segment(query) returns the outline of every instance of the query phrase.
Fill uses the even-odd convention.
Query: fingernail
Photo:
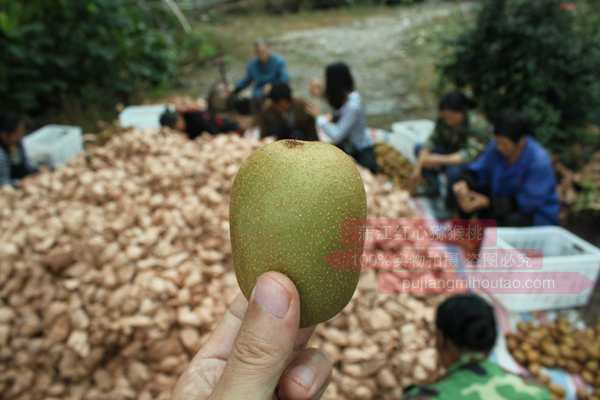
[[[274,279],[266,277],[260,277],[253,292],[254,301],[266,311],[275,317],[280,319],[285,317],[290,305],[290,299],[287,290],[278,282]]]
[[[308,390],[311,388],[315,379],[315,373],[313,369],[304,365],[300,365],[295,367],[289,372],[288,377],[295,382],[296,382]]]

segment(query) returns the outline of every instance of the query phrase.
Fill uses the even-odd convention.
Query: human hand
[[[299,295],[293,283],[284,275],[274,272],[269,272],[260,276],[248,304],[242,294],[238,295],[208,341],[196,355],[177,383],[173,395],[173,400],[234,400],[251,398],[258,400],[289,399],[319,399],[327,387],[332,367],[331,363],[323,353],[315,349],[304,348],[315,328],[299,329],[300,309]]]
[[[467,183],[463,180],[462,180],[453,184],[452,188],[456,198],[459,207],[463,212],[470,213],[473,211],[473,208],[471,196],[471,192],[469,188]]]
[[[418,183],[422,181],[422,169],[420,165],[415,166],[415,167],[411,176],[411,181],[414,183]]]
[[[318,104],[310,103],[312,102],[307,102],[305,108],[307,113],[313,117],[316,118],[320,115],[320,108]]]
[[[464,198],[469,192],[470,191],[466,181],[462,180],[453,184],[453,191],[457,198]]]
[[[489,206],[489,198],[484,195],[471,190],[469,188],[467,184],[464,180],[456,182],[453,186],[453,190],[456,196],[457,201],[459,206],[461,210],[467,213],[471,213],[480,209],[485,208]]]
[[[309,92],[312,97],[319,97],[319,98],[323,96],[323,84],[321,80],[317,79],[312,79],[310,83],[309,84]]]
[[[471,213],[478,210],[485,208],[489,206],[489,198],[482,194],[472,191],[470,191],[468,195],[462,200],[464,204],[463,209],[466,213]]]
[[[268,96],[271,90],[272,86],[271,84],[267,84],[262,88],[263,94],[264,96]]]

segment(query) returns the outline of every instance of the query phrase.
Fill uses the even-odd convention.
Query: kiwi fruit
[[[230,235],[235,273],[242,292],[249,299],[258,277],[268,271],[276,271],[284,274],[294,282],[301,298],[301,327],[307,327],[332,318],[348,304],[356,288],[360,273],[360,258],[363,249],[366,212],[366,194],[360,174],[353,159],[336,147],[327,143],[292,140],[282,140],[265,145],[253,153],[240,168],[233,184],[230,203]]]

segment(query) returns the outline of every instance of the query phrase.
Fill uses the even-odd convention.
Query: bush
[[[134,2],[115,0],[29,0],[25,2],[9,2],[0,13],[0,64],[0,106],[4,109],[9,109],[35,116],[60,109],[66,100],[75,98],[84,104],[111,103],[126,100],[132,93],[143,88],[162,84],[176,76],[181,43],[176,34],[178,27],[171,16],[159,2]],[[199,49],[197,37],[186,48]]]
[[[440,65],[442,76],[454,86],[469,89],[487,114],[492,114],[505,107],[519,108],[529,115],[536,126],[536,135],[544,145],[553,150],[559,150],[573,141],[573,137],[600,107],[600,44],[597,40],[597,28],[582,30],[581,26],[592,26],[583,22],[582,10],[575,10],[559,0],[487,0],[483,4],[474,27],[468,28],[449,43],[453,51],[451,56]]]

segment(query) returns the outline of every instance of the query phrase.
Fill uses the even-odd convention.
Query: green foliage
[[[578,195],[577,199],[573,207],[575,211],[579,211],[591,209],[598,209],[598,199],[600,199],[600,189],[595,182],[585,181],[581,183],[581,190]]]
[[[220,49],[218,44],[218,40],[211,32],[202,30],[195,30],[186,35],[182,33],[178,35],[179,38],[177,46],[179,54],[178,58],[178,62],[188,64],[201,62],[207,59],[214,58],[220,54]]]
[[[201,38],[194,36],[182,38],[175,21],[160,2],[138,2],[115,0],[29,0],[5,2],[6,6],[0,9],[0,78],[0,107],[34,115],[38,115],[60,109],[66,101],[77,100],[84,104],[113,104],[120,100],[125,100],[137,90],[165,83],[176,75],[178,63],[185,51],[197,55],[215,52],[206,46]]]
[[[573,142],[574,133],[593,118],[594,113],[600,108],[600,44],[597,24],[585,23],[586,16],[581,6],[576,10],[567,10],[560,0],[486,0],[481,7],[476,24],[450,41],[449,45],[454,52],[440,64],[441,73],[450,84],[470,90],[488,115],[505,108],[517,108],[526,112],[537,126],[536,135],[545,145],[554,150],[558,150]]]

